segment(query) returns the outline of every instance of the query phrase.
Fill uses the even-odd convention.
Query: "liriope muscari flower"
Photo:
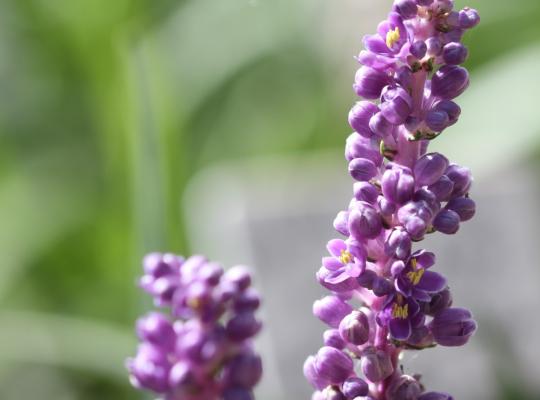
[[[225,272],[219,264],[210,262],[202,256],[193,256],[187,259],[173,254],[150,253],[143,260],[144,274],[140,281],[140,287],[154,297],[155,306],[168,308],[169,313],[151,312],[137,321],[137,334],[141,342],[135,357],[128,359],[126,364],[130,374],[130,380],[135,387],[153,392],[163,400],[253,400],[252,389],[261,378],[262,366],[260,357],[253,350],[252,339],[262,327],[254,314],[260,303],[260,296],[251,286],[251,277],[247,269],[241,266],[233,267]]]
[[[331,240],[328,244],[329,257],[324,257],[316,279],[332,293],[314,303],[313,313],[331,328],[324,333],[324,346],[304,363],[304,374],[316,390],[312,399],[323,400],[369,399],[374,400],[449,400],[451,395],[437,392],[426,392],[417,375],[405,375],[399,365],[401,350],[419,350],[437,345],[458,346],[465,344],[477,328],[469,310],[452,307],[452,297],[445,277],[436,271],[434,254],[424,249],[414,250],[414,244],[432,233],[455,234],[463,222],[475,216],[475,202],[468,197],[472,179],[469,169],[452,163],[442,154],[428,151],[428,143],[459,120],[461,109],[454,100],[469,86],[469,73],[461,65],[468,57],[468,49],[460,42],[464,32],[479,23],[478,12],[469,8],[454,12],[452,0],[396,0],[388,18],[379,24],[376,34],[364,37],[364,48],[357,58],[361,66],[356,74],[353,89],[363,99],[353,106],[349,114],[349,122],[354,131],[346,141],[345,155],[349,173],[354,180],[354,195],[346,210],[339,212],[334,222],[335,229],[347,238]]]

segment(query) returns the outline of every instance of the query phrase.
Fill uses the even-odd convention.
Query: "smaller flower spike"
[[[315,390],[312,400],[452,400],[449,394],[426,390],[417,375],[404,373],[398,357],[403,350],[420,350],[438,345],[457,346],[466,344],[477,328],[469,310],[455,307],[447,280],[436,268],[435,255],[427,250],[415,248],[415,244],[431,233],[454,234],[476,214],[476,204],[470,197],[472,178],[469,169],[452,163],[443,154],[427,150],[432,141],[457,122],[462,112],[456,100],[470,85],[469,72],[461,65],[469,56],[469,50],[460,42],[464,32],[480,23],[478,13],[469,7],[454,12],[454,0],[395,0],[388,17],[378,25],[376,34],[363,37],[365,49],[356,57],[360,65],[352,88],[361,98],[351,109],[348,120],[354,132],[346,139],[345,154],[349,173],[354,181],[353,196],[347,208],[338,213],[333,224],[337,232],[346,237],[328,242],[329,257],[324,257],[317,275],[318,282],[332,293],[315,302],[312,312],[331,328],[324,333],[324,347],[306,361],[303,371]]]
[[[152,312],[137,321],[137,334],[141,342],[136,356],[127,360],[126,364],[132,385],[139,389],[151,391],[161,396],[162,400],[254,400],[252,390],[262,376],[262,360],[253,350],[252,339],[262,327],[254,314],[260,303],[259,295],[251,286],[251,275],[245,267],[237,266],[225,272],[220,265],[209,261],[202,256],[193,256],[187,259],[173,254],[151,253],[144,258],[143,264],[145,273],[140,281],[141,288],[152,295],[157,306],[169,308],[170,314]]]

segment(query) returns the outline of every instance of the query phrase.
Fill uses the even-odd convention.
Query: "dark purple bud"
[[[434,229],[440,232],[447,234],[455,234],[459,229],[460,219],[459,215],[455,212],[447,209],[442,209],[436,216],[433,221],[433,225]]]
[[[356,133],[352,133],[346,140],[345,154],[345,158],[350,161],[356,158],[365,158],[371,160],[374,164],[378,166],[382,164],[383,158],[380,151],[379,141],[372,139],[371,140],[363,137]]]
[[[372,382],[379,382],[389,377],[394,371],[390,357],[386,352],[377,349],[373,347],[370,347],[363,352],[361,360],[361,369],[367,379]]]
[[[252,388],[258,383],[262,375],[262,362],[259,356],[250,352],[242,353],[233,358],[228,364],[225,373],[226,379],[228,384],[234,386],[240,386],[246,388]]]
[[[139,347],[136,357],[127,361],[127,367],[130,373],[130,378],[134,386],[136,387],[149,389],[157,393],[165,393],[169,388],[169,373],[171,366],[167,359],[166,354],[159,348],[144,342]]]
[[[441,42],[438,38],[434,37],[431,37],[426,40],[427,49],[427,53],[430,57],[434,57],[439,55],[440,54],[442,50],[442,46],[443,46]]]
[[[463,63],[467,59],[468,55],[468,51],[466,47],[462,44],[457,42],[452,42],[445,45],[443,49],[443,58],[445,63],[454,65],[458,65]]]
[[[450,197],[454,188],[454,184],[452,180],[445,175],[444,175],[432,185],[428,186],[428,190],[432,192],[435,196],[437,200],[441,202],[443,201],[447,201]]]
[[[361,345],[367,342],[369,338],[369,322],[367,316],[363,312],[354,310],[348,315],[344,317],[340,323],[339,327],[339,331],[342,339],[349,343],[356,345]]]
[[[443,111],[437,110],[431,110],[427,113],[425,121],[429,129],[435,132],[442,132],[445,128],[449,126],[450,119],[447,113]]]
[[[333,225],[337,232],[338,232],[345,236],[349,236],[348,222],[349,218],[349,212],[345,211],[340,211],[334,220]]]
[[[164,315],[156,312],[152,312],[137,321],[136,326],[138,337],[143,341],[147,341],[157,346],[168,349],[172,349],[176,340],[176,336],[171,323]]]
[[[449,289],[450,288],[446,288],[441,291],[433,295],[430,302],[425,306],[424,313],[432,316],[447,308],[451,306],[453,301],[451,293]]]
[[[463,36],[465,32],[464,30],[459,28],[455,28],[443,34],[443,40],[442,38],[443,43],[457,42],[461,42]]]
[[[454,186],[452,193],[452,196],[456,197],[463,196],[468,193],[472,183],[472,178],[470,170],[466,167],[462,167],[452,163],[444,174],[453,182]]]
[[[226,389],[223,394],[223,400],[254,400],[254,397],[251,391],[245,388],[239,387],[232,387],[227,389]]]
[[[372,116],[378,112],[379,112],[379,108],[374,104],[370,102],[366,101],[360,101],[355,104],[349,113],[348,120],[350,125],[357,133],[366,138],[369,138],[373,136],[373,132],[371,130],[369,126],[369,122]]]
[[[367,182],[356,182],[353,187],[354,193],[355,198],[359,201],[364,201],[371,204],[375,204],[377,200],[379,194],[379,190],[373,185]]]
[[[394,376],[388,388],[386,395],[386,400],[417,400],[417,399],[421,392],[421,388],[417,380],[410,376],[406,375],[399,376]]]
[[[389,75],[381,71],[369,67],[363,66],[357,72],[355,76],[355,81],[353,88],[358,95],[368,99],[376,99],[380,97],[383,88],[390,83],[390,79]]]
[[[434,341],[433,336],[427,327],[422,325],[417,328],[413,328],[411,334],[408,339],[406,343],[414,346],[418,348],[422,348],[429,347],[434,345]]]
[[[399,68],[398,69],[395,74],[395,81],[400,85],[405,88],[409,88],[411,84],[412,80],[412,72],[409,66],[403,66]]]
[[[251,285],[251,276],[249,270],[244,266],[234,266],[225,272],[224,279],[236,285],[239,290],[243,290]]]
[[[316,358],[313,356],[309,356],[304,363],[303,367],[303,371],[304,375],[310,384],[317,389],[320,390],[324,389],[325,387],[329,385],[329,381],[326,379],[321,377],[318,372],[316,368]]]
[[[394,125],[389,122],[382,114],[383,113],[379,112],[372,116],[369,122],[369,129],[379,138],[384,138],[392,134],[393,128],[394,130]]]
[[[381,113],[391,124],[398,125],[404,123],[412,110],[412,100],[410,96],[403,88],[397,87],[393,87],[387,86],[383,92],[382,97],[383,102],[380,105]]]
[[[178,273],[182,260],[181,258],[168,254],[164,255],[160,253],[155,252],[149,254],[144,257],[143,262],[143,266],[145,273],[154,277],[154,278],[158,278],[162,276],[171,274]]]
[[[327,380],[331,383],[337,385],[343,382],[350,376],[353,371],[353,362],[349,356],[343,352],[332,347],[324,346],[317,353],[315,361],[315,367],[318,373],[322,378]]]
[[[254,311],[259,308],[261,301],[260,296],[256,290],[252,288],[245,289],[245,291],[238,295],[234,301],[234,311],[239,312]]]
[[[448,13],[446,17],[445,24],[450,28],[455,28],[459,27],[459,13],[455,11],[452,11]],[[453,30],[455,29],[450,29]]]
[[[436,314],[429,326],[438,344],[451,347],[454,346],[461,346],[468,342],[469,338],[474,334],[477,326],[471,315],[470,311],[462,308],[448,308]]]
[[[215,286],[219,284],[220,279],[224,272],[222,267],[218,263],[212,262],[208,262],[202,266],[199,272],[199,276],[202,281],[208,285]]]
[[[313,305],[313,314],[326,324],[333,328],[338,328],[342,319],[352,311],[352,307],[347,303],[335,296],[326,296],[319,300],[316,300]]]
[[[386,239],[385,244],[385,254],[391,257],[394,256],[397,258],[402,260],[408,258],[411,252],[412,242],[410,236],[404,231],[400,229],[393,229]]]
[[[419,158],[414,165],[414,176],[417,186],[424,186],[433,184],[439,180],[446,170],[449,164],[448,158],[439,153],[428,153]]]
[[[475,9],[465,8],[459,12],[459,23],[461,28],[464,29],[470,29],[476,26],[480,21],[480,17],[478,13]]]
[[[415,17],[418,13],[416,2],[413,0],[396,0],[394,4],[394,8],[397,13],[404,19],[410,19]]]
[[[418,400],[454,400],[454,398],[450,395],[446,393],[436,392],[425,392],[418,397]]]
[[[152,285],[151,292],[154,296],[157,302],[160,306],[165,305],[169,305],[173,297],[175,292],[179,285],[179,280],[178,276],[174,275],[166,275],[168,276],[163,276],[155,280]]]
[[[410,51],[412,55],[418,59],[421,59],[426,55],[427,51],[427,46],[426,42],[422,40],[419,40],[414,42],[411,46]]]
[[[433,2],[435,0],[416,0],[416,3],[420,6],[430,6]]]
[[[227,335],[231,340],[239,342],[251,337],[258,333],[261,328],[261,323],[257,321],[253,313],[249,312],[243,312],[236,315],[229,320],[226,325],[226,329]]]
[[[402,224],[413,240],[418,240],[422,239],[427,229],[428,224],[432,217],[433,213],[425,202],[421,201],[417,202],[409,202],[399,209],[397,214],[399,222]]]
[[[376,296],[381,297],[389,294],[393,292],[394,291],[394,287],[393,283],[389,280],[385,278],[378,276],[373,280],[372,290],[373,292]]]
[[[363,380],[357,377],[351,377],[344,382],[342,386],[342,391],[347,399],[356,399],[367,395],[369,391],[369,387],[367,383]]]
[[[372,239],[378,236],[382,228],[382,222],[380,216],[375,209],[369,204],[365,202],[356,202],[350,211],[349,222],[349,232],[353,238],[360,241],[364,239]]]
[[[469,75],[467,70],[463,67],[451,65],[445,65],[438,70],[433,76],[431,90],[433,96],[451,100],[463,93],[469,84]]]
[[[335,329],[328,329],[330,330],[326,330],[323,334],[323,338],[325,346],[329,346],[337,349],[342,350],[346,345],[345,341],[342,338],[339,332],[339,330]]]
[[[441,111],[445,112],[448,116],[449,120],[448,127],[456,123],[461,113],[461,108],[454,102],[450,100],[441,100],[434,106],[433,110]]]
[[[372,289],[374,281],[377,279],[377,273],[371,270],[366,269],[361,275],[356,278],[357,281],[359,285],[363,287],[368,289]]]
[[[471,219],[475,214],[476,207],[475,203],[472,199],[465,197],[457,197],[450,200],[447,205],[446,208],[450,210],[455,211],[459,216],[461,222],[467,221]]]
[[[424,202],[431,211],[433,215],[439,212],[440,208],[440,203],[437,199],[434,193],[424,187],[422,187],[415,192],[413,196],[413,201],[418,202]]]
[[[406,167],[399,167],[395,166],[388,169],[384,172],[381,183],[382,185],[382,192],[386,199],[397,204],[403,204],[411,198],[413,194],[415,182],[412,173],[410,169]]]
[[[377,167],[371,160],[363,158],[355,158],[349,162],[349,173],[355,180],[360,181],[368,181],[377,175],[378,171]]]

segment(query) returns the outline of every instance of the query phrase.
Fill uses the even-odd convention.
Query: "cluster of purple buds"
[[[324,257],[316,279],[332,293],[314,303],[313,313],[330,328],[324,334],[324,346],[304,363],[304,374],[315,389],[313,400],[441,400],[453,398],[448,394],[425,391],[418,375],[405,375],[399,365],[402,350],[419,350],[435,346],[463,346],[477,329],[469,310],[452,307],[452,297],[445,277],[433,269],[436,255],[423,249],[415,250],[412,246],[431,233],[455,234],[461,224],[475,216],[475,203],[469,196],[472,180],[470,170],[452,163],[442,154],[428,151],[429,142],[458,120],[461,110],[454,100],[469,86],[469,73],[459,65],[467,59],[468,51],[461,41],[464,32],[478,24],[479,16],[474,9],[453,10],[453,0],[396,0],[387,19],[379,24],[376,34],[364,37],[365,48],[356,59],[362,64],[355,77],[354,91],[365,99],[355,104],[349,115],[349,123],[355,132],[347,139],[345,152],[350,174],[354,180],[354,195],[347,209],[338,213],[333,226],[345,239],[333,239],[328,244],[329,257]]]
[[[152,253],[143,258],[144,274],[140,281],[140,287],[154,297],[155,306],[169,308],[168,315],[158,312],[153,312],[139,319],[136,328],[140,343],[136,356],[126,362],[131,382],[137,388],[151,391],[161,396],[162,400],[253,400],[252,389],[261,378],[262,370],[261,358],[253,351],[252,338],[260,331],[261,324],[254,315],[260,304],[260,296],[251,286],[251,276],[245,267],[237,266],[225,271],[219,264],[210,262],[202,256],[193,256],[187,259],[173,254]]]

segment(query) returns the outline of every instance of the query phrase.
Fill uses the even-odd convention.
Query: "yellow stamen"
[[[349,251],[345,250],[341,250],[341,254],[339,258],[342,264],[348,264],[352,262],[353,258],[352,254]]]
[[[400,305],[396,303],[392,304],[392,309],[391,313],[393,318],[406,319],[408,316],[408,304],[402,305]]]
[[[416,258],[412,258],[411,261],[411,265],[414,271],[415,270],[417,269],[417,262]]]
[[[407,276],[413,285],[417,285],[421,279],[425,271],[425,269],[421,269],[423,268],[416,270],[408,272],[407,275]]]
[[[394,44],[400,40],[400,34],[399,27],[397,27],[393,30],[389,30],[386,36],[386,43],[387,47],[391,49],[394,45]]]

